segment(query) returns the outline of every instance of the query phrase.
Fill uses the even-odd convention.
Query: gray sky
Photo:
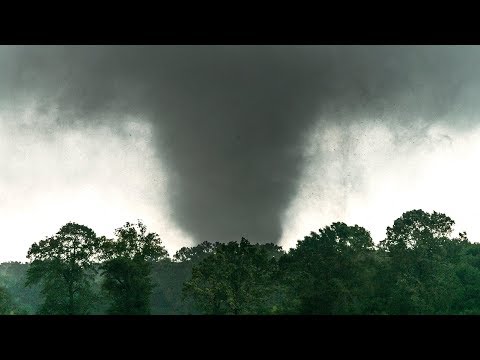
[[[455,219],[460,230],[466,230],[473,241],[480,237],[480,225],[476,225],[474,205],[480,198],[477,190],[480,174],[476,169],[480,152],[479,108],[480,92],[480,47],[401,46],[22,46],[1,46],[0,51],[0,217],[0,260],[23,260],[30,244],[56,232],[66,221],[76,221],[108,236],[126,221],[142,219],[151,230],[158,232],[171,253],[179,247],[203,241],[233,241],[245,236],[254,242],[276,242],[289,247],[308,233],[336,220],[359,224],[370,230],[376,241],[381,240],[387,227],[403,212],[415,208],[443,211]]]

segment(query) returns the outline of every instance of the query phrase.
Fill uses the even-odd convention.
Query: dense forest
[[[223,243],[205,242],[193,247],[184,247],[170,257],[157,234],[148,231],[142,222],[127,224],[116,230],[114,239],[99,236],[90,228],[74,223],[67,223],[54,235],[31,245],[27,255],[28,263],[11,262],[0,264],[0,314],[270,314],[480,314],[480,244],[469,242],[466,233],[453,234],[454,221],[443,213],[413,210],[405,213],[386,229],[385,239],[375,245],[367,229],[338,222],[311,233],[287,252],[275,244],[252,244],[244,238],[237,242]]]

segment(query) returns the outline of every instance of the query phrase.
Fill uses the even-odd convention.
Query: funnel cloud
[[[416,141],[422,143],[429,139],[431,126],[443,122],[459,131],[466,131],[477,126],[480,83],[480,48],[473,46],[2,46],[0,50],[0,110],[14,112],[27,106],[41,118],[53,113],[46,136],[64,133],[66,129],[107,128],[121,137],[130,138],[124,118],[142,119],[150,129],[152,150],[166,177],[165,196],[151,193],[159,209],[167,206],[170,221],[195,242],[239,240],[243,235],[253,242],[286,242],[285,235],[301,238],[305,233],[291,233],[289,219],[309,210],[307,200],[304,209],[298,199],[312,197],[317,199],[320,217],[329,208],[347,207],[343,194],[364,189],[369,184],[362,169],[369,160],[352,161],[351,152],[370,145],[364,138],[376,130],[375,146],[386,153]],[[335,137],[333,154],[325,145],[332,128],[349,135]],[[336,169],[334,184],[328,166],[341,159],[349,166]],[[435,141],[444,146],[446,138],[439,135]],[[23,124],[35,132],[38,125]],[[315,228],[299,228],[299,232],[315,230],[321,225]],[[312,141],[318,145],[312,153]]]

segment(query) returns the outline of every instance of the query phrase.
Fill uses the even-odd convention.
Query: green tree
[[[183,294],[183,284],[191,278],[192,268],[214,251],[218,243],[211,243],[206,241],[193,247],[183,247],[174,254],[172,260],[168,259],[155,264],[153,270],[153,277],[155,284],[155,288],[152,297],[152,313],[161,314],[198,314],[199,312],[191,298],[186,298]]]
[[[193,264],[197,264],[204,259],[214,252],[215,248],[220,244],[218,243],[211,243],[206,241],[202,243],[193,247],[183,247],[175,253],[173,257],[175,262],[189,262]]]
[[[13,314],[14,308],[11,296],[9,292],[3,287],[0,287],[0,315],[8,315]]]
[[[108,295],[110,302],[110,307],[108,311],[111,314],[150,314],[150,298],[153,288],[151,276],[152,264],[167,257],[168,253],[163,246],[160,237],[154,233],[147,233],[146,226],[139,220],[137,224],[132,224],[128,222],[122,227],[115,230],[116,239],[112,240],[102,239],[102,257],[103,262],[101,266],[103,277],[102,288]]]
[[[27,274],[26,286],[41,283],[44,300],[39,312],[43,314],[85,314],[89,312],[95,301],[95,295],[91,289],[91,284],[95,271],[95,265],[98,243],[95,231],[85,226],[70,222],[65,225],[53,236],[32,245],[28,252],[27,257],[31,262]]]
[[[373,292],[371,279],[374,272],[373,261],[374,245],[369,232],[360,226],[349,226],[344,223],[334,223],[322,229],[317,233],[313,232],[303,240],[298,242],[296,247],[280,259],[280,265],[283,281],[288,290],[287,303],[282,305],[283,311],[288,313],[325,314],[363,313],[368,309],[373,296]]]
[[[0,287],[4,287],[10,295],[16,308],[16,314],[21,308],[20,312],[28,314],[34,314],[41,304],[40,286],[25,287],[27,269],[29,268],[29,263],[11,262],[0,263]]]
[[[380,247],[391,253],[401,254],[413,249],[418,249],[425,252],[428,252],[432,255],[439,250],[441,244],[446,240],[450,238],[455,222],[449,217],[444,214],[436,212],[430,213],[420,210],[412,210],[404,213],[400,218],[395,220],[392,227],[387,227],[387,236],[385,240],[381,241]]]
[[[233,242],[225,244],[216,244],[213,252],[193,267],[191,279],[184,284],[184,293],[187,298],[193,299],[198,308],[205,313],[214,314],[253,314],[265,311],[265,305],[272,291],[272,283],[277,267],[277,262],[274,257],[269,256],[268,252],[264,247],[251,244],[243,237],[239,243]]]
[[[454,222],[450,217],[438,212],[429,213],[422,210],[412,210],[405,213],[395,221],[392,227],[388,227],[386,239],[380,243],[380,251],[384,252],[388,259],[388,266],[384,267],[385,277],[378,287],[384,287],[381,291],[387,300],[385,306],[387,312],[395,314],[424,314],[451,313],[456,302],[460,300],[461,294],[461,280],[457,275],[459,260],[461,249],[467,241],[465,233],[461,233],[457,238],[452,237]]]

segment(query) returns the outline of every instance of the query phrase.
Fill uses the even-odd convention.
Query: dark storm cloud
[[[37,99],[39,111],[56,105],[63,114],[58,121],[70,126],[71,113],[91,122],[111,121],[112,115],[126,113],[145,117],[154,125],[158,158],[165,163],[170,176],[170,201],[177,224],[200,241],[223,241],[238,240],[242,235],[259,242],[277,241],[281,234],[281,217],[296,190],[302,166],[304,140],[316,121],[332,122],[355,121],[361,117],[384,117],[393,113],[406,124],[420,117],[434,119],[454,110],[467,113],[478,104],[475,97],[465,102],[460,99],[467,84],[476,84],[480,74],[476,67],[480,58],[478,48],[468,47],[272,46],[149,46],[99,47],[13,47],[1,49],[2,68],[7,70],[3,76],[1,93],[4,98],[17,103],[30,98]]]

